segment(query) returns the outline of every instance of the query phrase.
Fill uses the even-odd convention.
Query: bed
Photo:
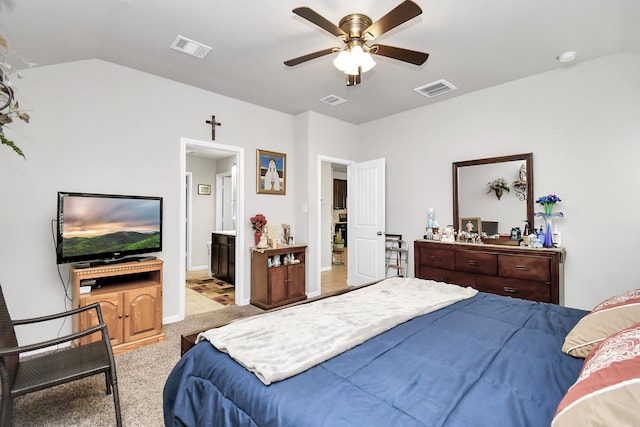
[[[580,372],[584,360],[561,353],[561,348],[566,335],[587,312],[551,304],[528,301],[483,293],[477,294],[399,324],[368,339],[356,346],[289,378],[266,385],[256,375],[205,340],[198,343],[182,357],[168,377],[164,391],[164,418],[167,426],[472,426],[549,426],[559,403]]]

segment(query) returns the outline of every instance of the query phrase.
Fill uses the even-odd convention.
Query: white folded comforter
[[[227,353],[239,363],[252,372],[266,385],[291,377],[331,358],[379,334],[413,318],[439,309],[464,299],[472,297],[478,292],[474,289],[414,278],[389,278],[379,283],[336,296],[236,321],[220,328],[211,329],[199,335],[197,341],[208,340],[219,350]]]

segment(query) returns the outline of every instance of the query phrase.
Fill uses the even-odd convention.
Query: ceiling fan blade
[[[288,66],[294,66],[302,63],[334,52],[335,48],[329,48],[319,51],[318,51],[305,55],[285,61],[284,60],[284,64]]]
[[[369,33],[375,39],[388,31],[421,14],[422,12],[421,8],[415,3],[409,0],[406,0],[400,4],[366,29],[363,33]]]
[[[422,65],[430,55],[427,53],[385,45],[373,45],[370,49],[371,53],[418,65]]]
[[[327,31],[337,37],[342,37],[346,38],[347,34],[341,29],[336,25],[308,7],[299,7],[292,10],[292,12],[316,25]]]

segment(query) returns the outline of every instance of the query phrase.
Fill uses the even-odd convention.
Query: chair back
[[[1,285],[0,286],[0,348],[4,349],[6,348],[17,347],[17,340],[14,327],[6,304]],[[3,392],[12,386],[15,378],[19,361],[19,354],[2,357],[0,361],[0,368],[2,383]]]

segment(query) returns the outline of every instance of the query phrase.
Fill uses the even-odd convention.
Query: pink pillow
[[[607,338],[595,348],[587,357],[577,381],[568,391],[560,403],[553,420],[552,427],[597,426],[640,426],[640,322]]]
[[[640,322],[640,288],[607,299],[597,306],[592,311],[579,321],[566,337],[562,349],[564,353],[577,357],[585,358],[594,347],[610,335],[623,329]]]

